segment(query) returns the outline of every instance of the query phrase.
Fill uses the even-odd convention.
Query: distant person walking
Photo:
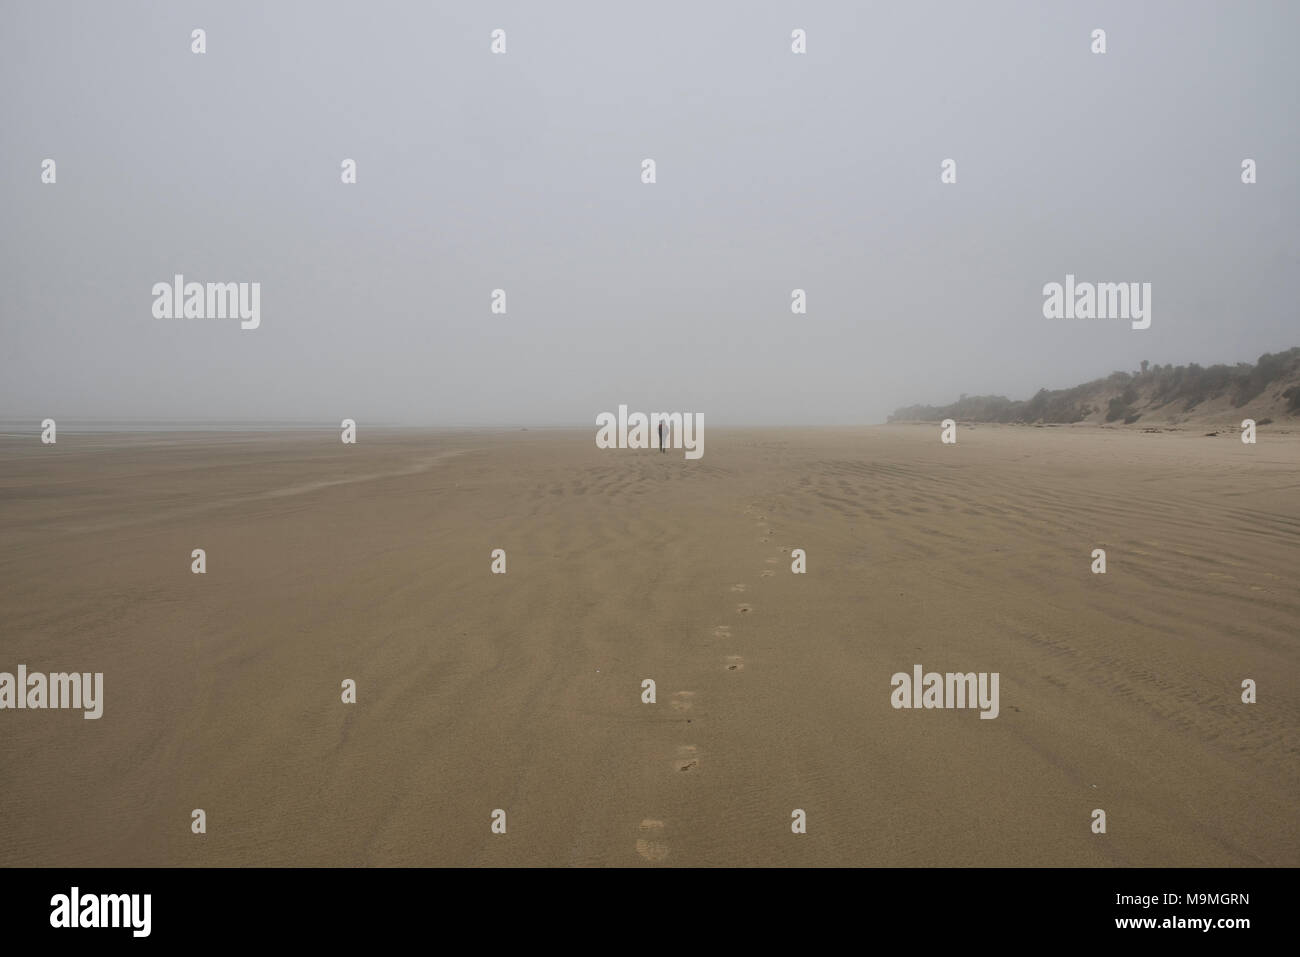
[[[659,440],[661,449],[661,453],[666,453],[666,448],[667,438],[669,431],[669,426],[665,421],[661,420],[659,424]]]

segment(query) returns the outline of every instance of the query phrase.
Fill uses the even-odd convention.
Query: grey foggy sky
[[[284,419],[432,424],[590,425],[606,409],[703,412],[707,425],[877,423],[897,406],[992,391],[1018,398],[1151,362],[1244,362],[1300,343],[1293,284],[1298,262],[1297,52],[1300,6],[1293,3],[723,3],[462,3],[12,3],[0,5],[0,417]],[[1041,287],[1070,271],[1081,280],[1152,282],[1152,328],[1135,332],[1122,320],[1044,320]],[[244,332],[236,320],[154,320],[150,287],[180,272],[189,280],[262,283],[262,327]],[[507,290],[509,315],[488,313],[494,287]],[[790,291],[807,289],[809,314],[791,315]],[[1258,185],[1240,184],[1242,158],[1258,161]],[[957,160],[958,184],[939,184],[940,161]],[[358,185],[339,183],[343,158],[358,161]],[[506,30],[508,54],[489,54],[490,31]],[[43,158],[57,160],[58,185],[40,184]],[[1107,30],[1107,54],[1089,53],[1092,28]],[[208,53],[190,53],[192,28],[207,29]],[[794,27],[808,31],[808,54],[789,52]],[[640,161],[657,161],[657,185],[640,184]]]

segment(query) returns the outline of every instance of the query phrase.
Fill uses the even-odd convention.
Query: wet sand
[[[708,431],[705,457],[595,448],[593,430],[361,433],[357,446],[342,446],[337,433],[61,435],[53,447],[33,437],[0,437],[0,670],[104,672],[104,717],[85,721],[79,711],[0,710],[0,865],[1300,865],[1300,436],[1261,431],[1257,446],[1224,436],[1085,428],[963,427],[956,446],[941,446],[937,427],[894,426],[858,429]],[[1000,673],[1000,711],[893,709],[890,677],[924,670]],[[791,548],[807,552],[807,574],[791,573]],[[1107,549],[1107,574],[1091,573],[1093,548]],[[207,574],[191,574],[192,549],[206,549]],[[1258,682],[1258,704],[1241,703],[1245,678]],[[192,809],[206,811],[207,834],[191,833]],[[807,834],[791,833],[793,810],[806,811]],[[506,550],[507,574],[491,573],[495,548]],[[341,702],[342,680],[356,681],[357,703]],[[656,681],[657,703],[642,703],[642,680]],[[506,811],[506,834],[491,833],[493,810]],[[1095,808],[1107,812],[1107,833],[1091,832]]]

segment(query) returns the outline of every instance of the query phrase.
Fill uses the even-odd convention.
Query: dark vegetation
[[[1163,408],[1176,412],[1189,412],[1205,401],[1227,395],[1234,407],[1241,407],[1265,392],[1272,383],[1300,376],[1300,346],[1281,353],[1261,355],[1257,363],[1217,364],[1206,368],[1194,363],[1186,366],[1143,364],[1138,373],[1116,372],[1105,378],[1063,390],[1042,389],[1029,400],[1012,400],[1002,396],[962,396],[957,402],[944,406],[913,405],[897,409],[888,421],[932,421],[948,418],[988,422],[1066,424],[1081,421],[1098,409],[1089,403],[1100,393],[1114,392],[1105,407],[1105,421],[1136,422],[1144,413]],[[1300,413],[1300,384],[1282,391],[1283,411],[1290,414]],[[1145,395],[1147,404],[1139,410],[1133,406]]]

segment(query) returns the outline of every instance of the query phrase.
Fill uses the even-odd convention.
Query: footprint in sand
[[[742,614],[746,614],[752,611],[752,607],[748,604],[739,604],[737,607],[737,613]]]
[[[673,709],[682,712],[691,710],[693,706],[692,699],[696,693],[692,691],[679,691],[673,695],[670,700],[670,704]]]
[[[775,571],[768,569],[760,572],[760,577],[771,577],[775,575]]]
[[[736,592],[744,592],[748,586],[742,583],[738,583],[731,586],[731,591]]]
[[[694,772],[700,770],[700,761],[697,748],[692,745],[678,747],[677,757],[674,762],[674,768],[679,772]]]
[[[725,666],[727,671],[738,671],[744,669],[744,659],[740,656],[727,656],[725,660],[726,664]]]
[[[718,625],[714,631],[714,636],[721,639],[731,638],[731,629],[729,625]]]
[[[645,819],[638,826],[639,835],[635,845],[637,853],[647,860],[658,862],[664,860],[668,855],[668,846],[662,839],[665,826],[663,821],[651,819]]]

